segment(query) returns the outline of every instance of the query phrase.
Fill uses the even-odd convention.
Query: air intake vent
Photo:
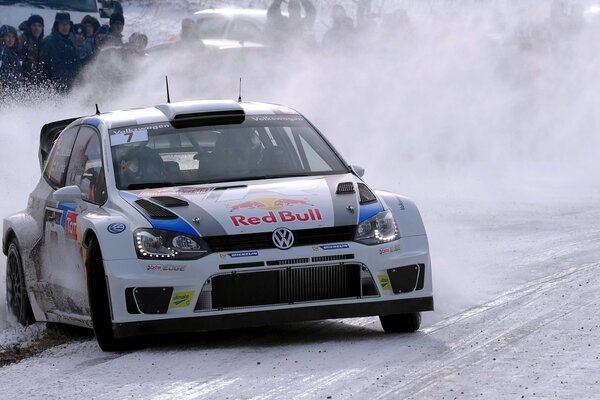
[[[336,194],[344,194],[355,193],[354,184],[351,182],[341,182],[343,183],[339,183],[337,187]]]
[[[187,201],[180,199],[168,196],[157,196],[155,197],[151,197],[151,200],[163,206],[168,207],[179,207],[188,206],[189,204]]]
[[[312,257],[312,262],[324,262],[337,261],[353,259],[354,258],[354,254],[344,254],[340,255],[322,256],[316,257]]]
[[[270,266],[284,265],[299,264],[307,263],[309,262],[309,258],[296,258],[298,259],[293,259],[277,260],[267,261],[267,265]]]
[[[377,200],[375,196],[372,192],[366,185],[362,183],[358,183],[358,187],[360,200],[360,204],[364,204],[373,202]]]
[[[156,219],[176,219],[179,217],[170,211],[154,203],[144,199],[140,199],[135,201],[136,204],[143,209],[147,213],[149,217]]]

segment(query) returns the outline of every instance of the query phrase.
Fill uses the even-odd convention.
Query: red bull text
[[[320,221],[323,219],[319,209],[313,208],[314,209],[309,209],[305,212],[279,211],[276,212],[270,211],[264,215],[260,216],[251,216],[235,215],[229,216],[235,227],[244,226],[277,223],[303,222],[314,221]]]

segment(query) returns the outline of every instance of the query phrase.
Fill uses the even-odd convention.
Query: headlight
[[[396,223],[390,210],[385,210],[359,224],[357,228],[354,240],[360,243],[371,245],[384,243],[399,239],[399,234]]]
[[[189,260],[198,259],[208,254],[208,247],[202,239],[189,236],[181,233],[169,231],[150,229],[139,229],[134,232],[134,239],[137,256],[141,259],[166,259]]]

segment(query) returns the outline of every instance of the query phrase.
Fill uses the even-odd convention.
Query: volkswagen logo
[[[273,232],[272,236],[272,240],[275,246],[280,249],[285,250],[291,248],[294,242],[294,235],[292,231],[286,228],[278,228]]]

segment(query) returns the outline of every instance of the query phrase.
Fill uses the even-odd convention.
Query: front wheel
[[[385,333],[404,333],[417,331],[420,327],[421,321],[421,315],[420,311],[415,313],[411,313],[390,315],[380,316],[380,321],[383,329]]]
[[[35,320],[26,289],[25,279],[19,247],[16,238],[13,238],[10,243],[7,255],[6,280],[6,287],[7,303],[10,311],[17,319],[19,323],[25,326],[32,324]]]
[[[94,330],[98,344],[103,351],[118,351],[128,349],[125,340],[114,337],[112,330],[112,320],[110,310],[109,296],[102,256],[98,242],[94,238],[89,245],[86,263],[88,275],[88,291],[91,314]]]

